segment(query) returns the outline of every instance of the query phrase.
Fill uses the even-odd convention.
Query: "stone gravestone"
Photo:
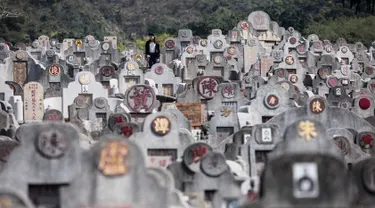
[[[63,89],[63,108],[62,112],[64,116],[64,118],[68,118],[68,106],[72,104],[75,98],[79,95],[85,96],[86,98],[87,103],[88,103],[92,104],[94,99],[98,97],[101,97],[108,98],[108,93],[106,89],[104,88],[100,82],[96,82],[95,77],[91,72],[83,71],[76,74],[74,82],[69,83],[68,87]]]
[[[268,162],[262,177],[263,179],[261,183],[262,203],[263,207],[273,207],[277,204],[278,207],[302,207],[306,206],[323,207],[350,207],[349,187],[349,183],[346,165],[332,140],[328,139],[328,135],[324,126],[320,123],[306,118],[302,118],[288,126],[283,137],[285,141],[280,143],[273,152],[268,155]]]
[[[143,71],[141,70],[136,62],[127,62],[124,64],[124,68],[121,69],[119,76],[119,87],[120,93],[125,93],[126,90],[134,85],[139,84],[143,84],[145,83]]]
[[[36,82],[28,82],[24,87],[24,118],[25,122],[35,121],[39,121],[43,120],[44,108],[44,90],[41,84],[40,84]]]
[[[20,138],[22,141],[18,148],[14,149],[8,160],[6,167],[0,174],[1,181],[3,181],[0,188],[13,188],[19,191],[23,194],[28,195],[35,206],[40,207],[44,206],[49,207],[69,207],[70,200],[66,199],[73,190],[69,190],[69,185],[82,170],[81,158],[82,152],[78,142],[79,134],[75,128],[71,124],[55,123],[35,123],[25,125],[17,133],[17,138]],[[70,170],[68,171],[60,171],[62,170]]]
[[[8,78],[8,80],[12,80],[17,83],[21,86],[24,86],[28,79],[29,70],[28,69],[30,68],[29,57],[28,53],[25,51],[17,51],[14,56],[13,59],[13,67],[12,72],[13,70],[13,76]]]
[[[174,96],[177,90],[177,87],[180,82],[181,84],[181,79],[177,77],[175,77],[173,72],[172,69],[168,68],[165,64],[157,63],[158,64],[154,64],[150,70],[150,71],[145,74],[145,78],[151,79],[155,81],[156,87],[158,90],[158,92],[162,92],[161,95],[168,96]]]
[[[144,156],[147,160],[148,166],[157,166],[165,168],[174,161],[175,161],[182,157],[183,152],[185,148],[193,142],[193,138],[188,136],[183,137],[179,135],[179,128],[177,124],[176,119],[173,119],[173,115],[168,113],[154,113],[147,116],[144,122],[143,127],[143,131],[135,134],[129,138],[132,142],[133,140],[142,150]]]

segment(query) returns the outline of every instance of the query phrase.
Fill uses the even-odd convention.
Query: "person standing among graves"
[[[149,68],[151,68],[153,64],[157,63],[159,61],[160,53],[160,49],[159,44],[158,44],[154,35],[155,34],[149,34],[149,40],[146,42],[145,47],[145,52],[147,60],[148,60]]]

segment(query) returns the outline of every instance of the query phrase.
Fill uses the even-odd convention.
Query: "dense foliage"
[[[241,0],[137,0],[16,0],[0,0],[0,36],[12,42],[29,42],[43,34],[60,39],[65,37],[82,38],[87,34],[91,34],[98,38],[107,35],[117,35],[122,42],[135,36],[140,40],[136,41],[140,47],[144,41],[141,37],[150,32],[162,34],[163,38],[159,39],[160,43],[167,34],[176,34],[179,28],[191,28],[196,35],[207,36],[213,28],[222,28],[224,33],[235,26],[241,20],[246,19],[250,12],[257,10],[262,10],[270,14],[272,20],[277,22],[284,27],[292,26],[304,34],[314,33],[323,38],[327,38],[333,41],[341,36],[350,41],[360,40],[367,45],[375,40],[375,33],[371,30],[375,24],[374,11],[375,0],[270,0],[261,0],[255,1]]]

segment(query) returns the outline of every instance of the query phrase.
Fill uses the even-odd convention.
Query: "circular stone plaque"
[[[216,55],[214,58],[214,63],[219,64],[222,62],[222,56],[220,55]]]
[[[79,81],[81,85],[88,85],[90,82],[90,78],[89,74],[85,73],[81,74],[79,77]]]
[[[227,169],[228,171],[228,165],[226,164],[226,160],[224,156],[220,153],[216,152],[209,152],[201,161],[200,167],[201,167],[202,172],[208,176],[213,177],[217,177],[224,173]]]
[[[67,140],[62,133],[53,129],[49,129],[41,132],[36,140],[36,142],[37,148],[41,154],[42,155],[48,158],[58,158],[64,155],[68,147],[68,142]]]
[[[52,76],[56,76],[60,75],[60,73],[61,71],[59,66],[55,65],[51,65],[49,69],[49,74]]]
[[[102,50],[107,51],[110,47],[109,43],[106,42],[102,44]]]
[[[106,98],[100,97],[99,97],[94,100],[94,104],[97,108],[102,109],[106,107],[107,103],[107,102]]]
[[[169,49],[173,48],[175,46],[175,42],[172,40],[167,40],[165,43],[165,47]]]
[[[100,43],[96,40],[89,40],[88,43],[89,47],[94,48],[98,46],[99,44]]]
[[[292,45],[296,44],[297,40],[295,37],[290,37],[289,39],[289,43]]]
[[[279,107],[280,103],[279,102],[279,97],[277,95],[273,94],[268,94],[270,95],[265,96],[265,98],[264,102],[266,106],[267,107],[271,109],[275,109],[275,108]]]
[[[192,47],[188,47],[186,50],[186,51],[188,54],[192,54],[194,50]]]
[[[55,51],[53,50],[47,50],[46,53],[47,57],[51,58],[55,56]]]
[[[291,56],[287,56],[285,60],[285,63],[288,65],[292,65],[294,62],[294,58]]]
[[[167,117],[163,116],[157,116],[151,123],[151,128],[152,132],[158,136],[164,136],[168,134],[170,132],[171,128],[171,123],[169,119]]]
[[[157,66],[155,69],[155,73],[159,75],[163,74],[163,70],[164,71],[162,66]]]
[[[341,150],[341,154],[344,155],[348,154],[350,148],[350,144],[347,138],[346,138],[342,136],[338,136],[333,138],[336,144],[339,148]]]
[[[212,150],[212,148],[208,145],[205,143],[195,143],[186,148],[183,154],[183,160],[184,164],[187,168],[193,172],[198,172],[200,167],[200,163],[202,158],[207,155],[207,153],[211,152]]]
[[[198,91],[201,96],[207,99],[209,99],[213,98],[218,90],[218,85],[219,85],[218,81],[214,78],[210,77],[206,77],[202,79],[198,82]]]
[[[342,53],[347,53],[348,49],[347,47],[342,47],[341,50]]]
[[[113,70],[111,66],[103,66],[100,70],[100,71],[102,75],[102,76],[107,77],[108,77],[112,76]]]
[[[352,104],[348,101],[344,101],[344,102],[339,103],[339,107],[345,109],[350,109],[351,105]]]
[[[208,46],[207,45],[207,40],[205,39],[201,39],[200,41],[200,45],[204,47]]]
[[[219,49],[223,46],[223,42],[220,40],[216,40],[213,45],[215,47],[213,48]]]
[[[145,112],[149,112],[153,106],[156,98],[154,90],[149,86],[147,85],[134,85],[127,89],[125,93],[125,104],[131,111],[136,112],[140,112],[144,110]]]
[[[19,60],[21,60],[25,58],[25,54],[23,52],[19,51],[16,53],[16,58]]]
[[[86,105],[86,98],[84,96],[80,95],[76,97],[75,102],[78,107],[82,107]]]

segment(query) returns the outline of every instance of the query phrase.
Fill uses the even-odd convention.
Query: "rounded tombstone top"
[[[319,37],[315,34],[310,34],[307,39],[310,41],[315,41],[319,40]]]
[[[191,171],[194,172],[198,172],[200,167],[201,159],[205,157],[208,153],[212,151],[212,148],[208,144],[201,142],[197,143],[195,143],[191,145],[186,148],[183,154],[183,162],[186,167]]]
[[[95,37],[92,35],[87,35],[85,38],[85,40],[87,43],[92,40],[95,40]]]
[[[229,168],[226,162],[226,160],[223,154],[216,152],[209,152],[202,158],[200,163],[200,167],[203,173],[210,177],[217,177],[221,175],[226,171],[230,169]]]
[[[86,43],[90,46],[88,47],[94,48],[98,47],[100,44],[100,42],[99,41],[94,39],[95,40],[88,40],[88,43]]]

